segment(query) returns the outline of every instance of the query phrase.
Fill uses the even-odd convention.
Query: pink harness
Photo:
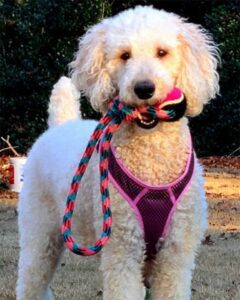
[[[133,176],[114,156],[114,150],[111,150],[111,139],[113,134],[119,127],[122,122],[128,122],[135,121],[142,128],[149,129],[160,121],[172,122],[178,120],[184,115],[186,108],[186,100],[183,94],[179,88],[173,87],[163,100],[154,104],[155,105],[136,107],[132,106],[120,101],[118,97],[109,103],[109,108],[107,112],[100,120],[91,137],[75,172],[70,186],[66,202],[61,230],[65,244],[70,250],[76,254],[86,256],[96,255],[109,240],[111,232],[112,218],[108,185],[109,158],[111,155],[110,164],[110,171],[112,174],[112,181],[115,181],[115,185],[133,208],[141,226],[144,230],[148,257],[154,257],[157,251],[157,243],[167,230],[167,226],[170,222],[173,211],[180,199],[183,192],[187,187],[193,172],[194,159],[192,151],[190,161],[183,175],[178,180],[171,184],[158,187],[152,186],[148,186]],[[71,228],[72,224],[72,219],[77,193],[80,187],[82,179],[92,155],[100,140],[101,145],[99,150],[100,154],[99,170],[100,172],[100,190],[102,206],[103,220],[103,226],[101,235],[94,245],[88,247],[80,246],[73,237]],[[151,119],[154,123],[150,123],[143,121]],[[152,229],[156,227],[156,231]]]
[[[110,180],[114,186],[122,196],[129,204],[133,210],[141,228],[143,229],[146,246],[146,259],[154,259],[160,248],[162,239],[166,234],[169,228],[173,214],[176,209],[177,205],[183,197],[184,193],[188,188],[190,184],[194,169],[194,155],[191,143],[191,149],[185,169],[182,175],[177,179],[169,184],[158,186],[149,185],[137,178],[129,171],[121,160],[115,156],[115,150],[112,145],[111,148],[109,158],[109,176]]]

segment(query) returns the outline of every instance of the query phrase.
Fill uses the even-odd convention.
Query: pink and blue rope
[[[113,134],[118,128],[122,121],[129,122],[138,119],[140,114],[147,113],[161,120],[169,120],[174,117],[171,108],[166,109],[161,105],[157,104],[152,106],[137,108],[120,102],[118,98],[115,98],[110,104],[108,112],[100,120],[95,130],[91,136],[85,151],[75,173],[68,193],[61,231],[66,245],[69,249],[76,254],[84,256],[89,256],[97,254],[107,242],[110,237],[112,222],[112,216],[110,204],[110,199],[108,185],[108,161],[110,144]],[[89,247],[79,246],[72,236],[72,218],[78,190],[81,188],[81,181],[86,170],[91,157],[100,138],[101,138],[100,149],[100,161],[99,165],[100,173],[100,189],[102,206],[103,220],[102,234],[95,244]],[[178,100],[182,95],[181,91],[175,87],[166,98],[166,102],[171,98]]]

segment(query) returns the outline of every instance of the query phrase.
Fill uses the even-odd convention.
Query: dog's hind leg
[[[60,215],[51,203],[52,200],[46,196],[37,194],[32,188],[24,190],[20,197],[19,210],[20,245],[20,252],[18,276],[17,287],[17,300],[48,300],[52,299],[52,294],[49,286],[55,270],[58,264],[63,248],[63,244],[60,232]]]

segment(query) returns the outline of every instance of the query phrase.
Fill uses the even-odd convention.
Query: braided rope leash
[[[152,106],[135,107],[121,103],[117,97],[110,103],[108,112],[100,120],[95,130],[91,136],[85,151],[82,157],[74,176],[68,193],[61,231],[63,236],[64,241],[69,250],[76,254],[84,256],[91,256],[97,254],[107,242],[110,237],[112,222],[112,218],[108,185],[108,163],[110,143],[113,133],[117,131],[122,121],[130,122],[141,118],[142,114],[146,113],[161,120],[170,121],[176,119],[176,111],[173,106],[178,106],[185,102],[183,95],[179,89],[175,87],[160,104],[158,103]],[[103,224],[102,233],[100,237],[93,246],[86,247],[80,246],[77,244],[73,237],[71,228],[72,224],[72,217],[77,193],[80,188],[80,184],[91,157],[100,138],[101,138],[100,149],[100,161],[99,165],[100,175],[100,189],[102,205],[103,219]],[[183,112],[181,116],[185,113]]]

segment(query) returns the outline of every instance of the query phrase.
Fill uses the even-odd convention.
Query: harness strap
[[[110,160],[109,168],[110,180],[114,186],[122,196],[128,203],[133,210],[137,220],[144,233],[146,248],[146,260],[154,259],[161,247],[162,238],[166,235],[174,212],[177,206],[188,186],[192,177],[194,169],[194,154],[191,146],[188,161],[182,174],[179,178],[168,184],[156,186],[148,185],[137,178],[126,168],[121,159],[117,158],[113,146],[110,147],[109,162]]]

